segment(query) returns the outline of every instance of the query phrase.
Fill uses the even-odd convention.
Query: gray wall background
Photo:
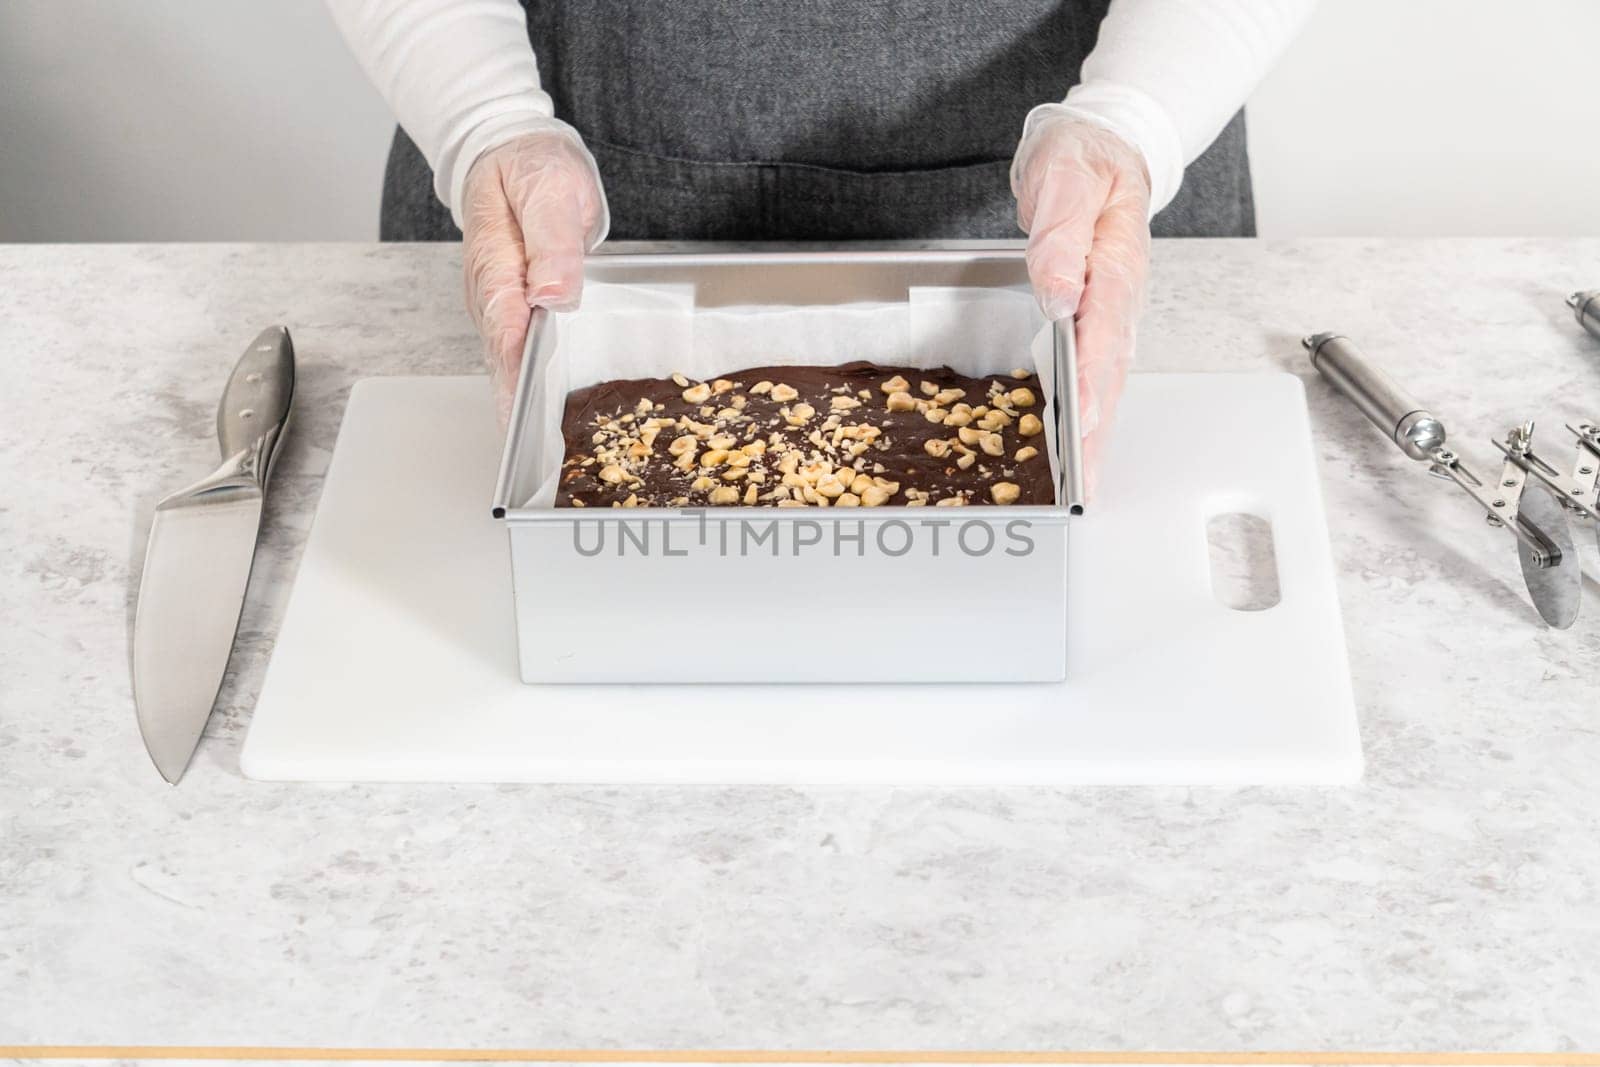
[[[392,120],[346,51],[319,0],[0,0],[0,241],[241,240],[370,240],[376,236],[379,183]],[[1366,234],[1600,234],[1600,143],[1595,116],[1600,94],[1600,2],[1591,0],[1325,0],[1305,32],[1251,102],[1251,138],[1262,233],[1268,236]]]

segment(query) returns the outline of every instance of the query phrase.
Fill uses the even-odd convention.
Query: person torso
[[[828,240],[1019,236],[1007,173],[1025,115],[1034,105],[1064,97],[1092,46],[1109,0],[795,0],[522,0],[542,81],[560,117],[578,129],[596,157],[611,208],[613,237],[621,239]],[[1154,226],[1157,233],[1238,234],[1254,232],[1242,119],[1237,117],[1210,151],[1191,166],[1185,188]]]

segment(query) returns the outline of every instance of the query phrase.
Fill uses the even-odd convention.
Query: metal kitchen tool
[[[1572,294],[1567,301],[1568,306],[1573,309],[1576,320],[1585,330],[1600,340],[1600,288]]]
[[[1057,682],[1067,674],[1068,522],[1082,506],[1081,454],[1075,421],[1077,377],[1069,323],[1054,331],[1052,352],[1029,348],[1038,329],[1022,248],[1006,247],[727,251],[591,255],[585,266],[591,296],[606,285],[692,291],[697,324],[754,307],[825,316],[858,314],[864,305],[904,305],[915,288],[941,293],[942,322],[984,323],[970,344],[998,344],[991,352],[1055,378],[1051,399],[1069,418],[1051,420],[1045,448],[1059,482],[1056,502],[1048,505],[966,508],[953,523],[948,509],[889,506],[868,509],[682,508],[642,507],[606,514],[531,503],[549,465],[539,427],[560,414],[546,393],[566,393],[558,359],[594,366],[574,351],[599,335],[594,300],[573,316],[533,314],[492,507],[509,541],[520,670],[525,683],[805,683],[819,677],[815,659],[794,654],[825,635],[871,625],[873,654],[833,657],[825,674],[832,682]],[[739,632],[761,635],[730,655],[706,655],[662,637],[656,614],[619,605],[672,604],[673,626],[683,632],[723,632],[736,612]],[[1006,627],[971,627],[971,606],[950,589],[1026,588],[1007,608]],[[961,632],[960,656],[929,655],[926,634]],[[869,618],[852,619],[817,584],[823,580],[855,604],[874,606]],[[1008,310],[992,320],[971,310],[986,293]],[[781,329],[782,317],[748,315],[740,329]],[[650,350],[662,376],[673,370],[665,341]],[[1002,551],[1020,531],[1031,544]],[[782,337],[773,350],[801,343]]]
[[[217,428],[223,462],[210,476],[163,499],[156,507],[140,584],[133,640],[133,686],[139,727],[148,752],[164,779],[174,783],[180,778],[202,734],[229,660],[255,550],[265,489],[291,408],[295,373],[292,343],[287,328],[272,326],[259,334],[235,366],[218,407]]]
[[[1446,443],[1445,426],[1363,356],[1347,337],[1323,332],[1303,340],[1317,370],[1410,458],[1428,464],[1431,473],[1454,482],[1483,508],[1490,525],[1506,529],[1516,538],[1525,584],[1541,617],[1553,628],[1567,628],[1576,620],[1581,598],[1581,565],[1567,522],[1576,512],[1596,519],[1596,471],[1600,469],[1600,430],[1587,424],[1568,428],[1579,438],[1578,472],[1568,479],[1532,450],[1533,423],[1515,428],[1498,447],[1506,459],[1497,482],[1487,483],[1472,472]]]

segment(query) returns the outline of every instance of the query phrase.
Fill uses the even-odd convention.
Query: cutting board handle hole
[[[1272,525],[1266,518],[1243,512],[1230,512],[1211,516],[1206,525],[1211,586],[1214,598],[1224,607],[1240,612],[1257,612],[1272,608],[1281,601],[1281,596]]]

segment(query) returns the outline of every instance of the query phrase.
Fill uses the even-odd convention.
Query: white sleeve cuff
[[[1150,215],[1154,215],[1172,200],[1182,183],[1184,172],[1184,148],[1178,127],[1166,110],[1150,96],[1134,88],[1107,82],[1085,82],[1072,87],[1062,104],[1046,104],[1029,113],[1028,124],[1043,109],[1061,110],[1109,130],[1133,145],[1143,156],[1151,183]]]

